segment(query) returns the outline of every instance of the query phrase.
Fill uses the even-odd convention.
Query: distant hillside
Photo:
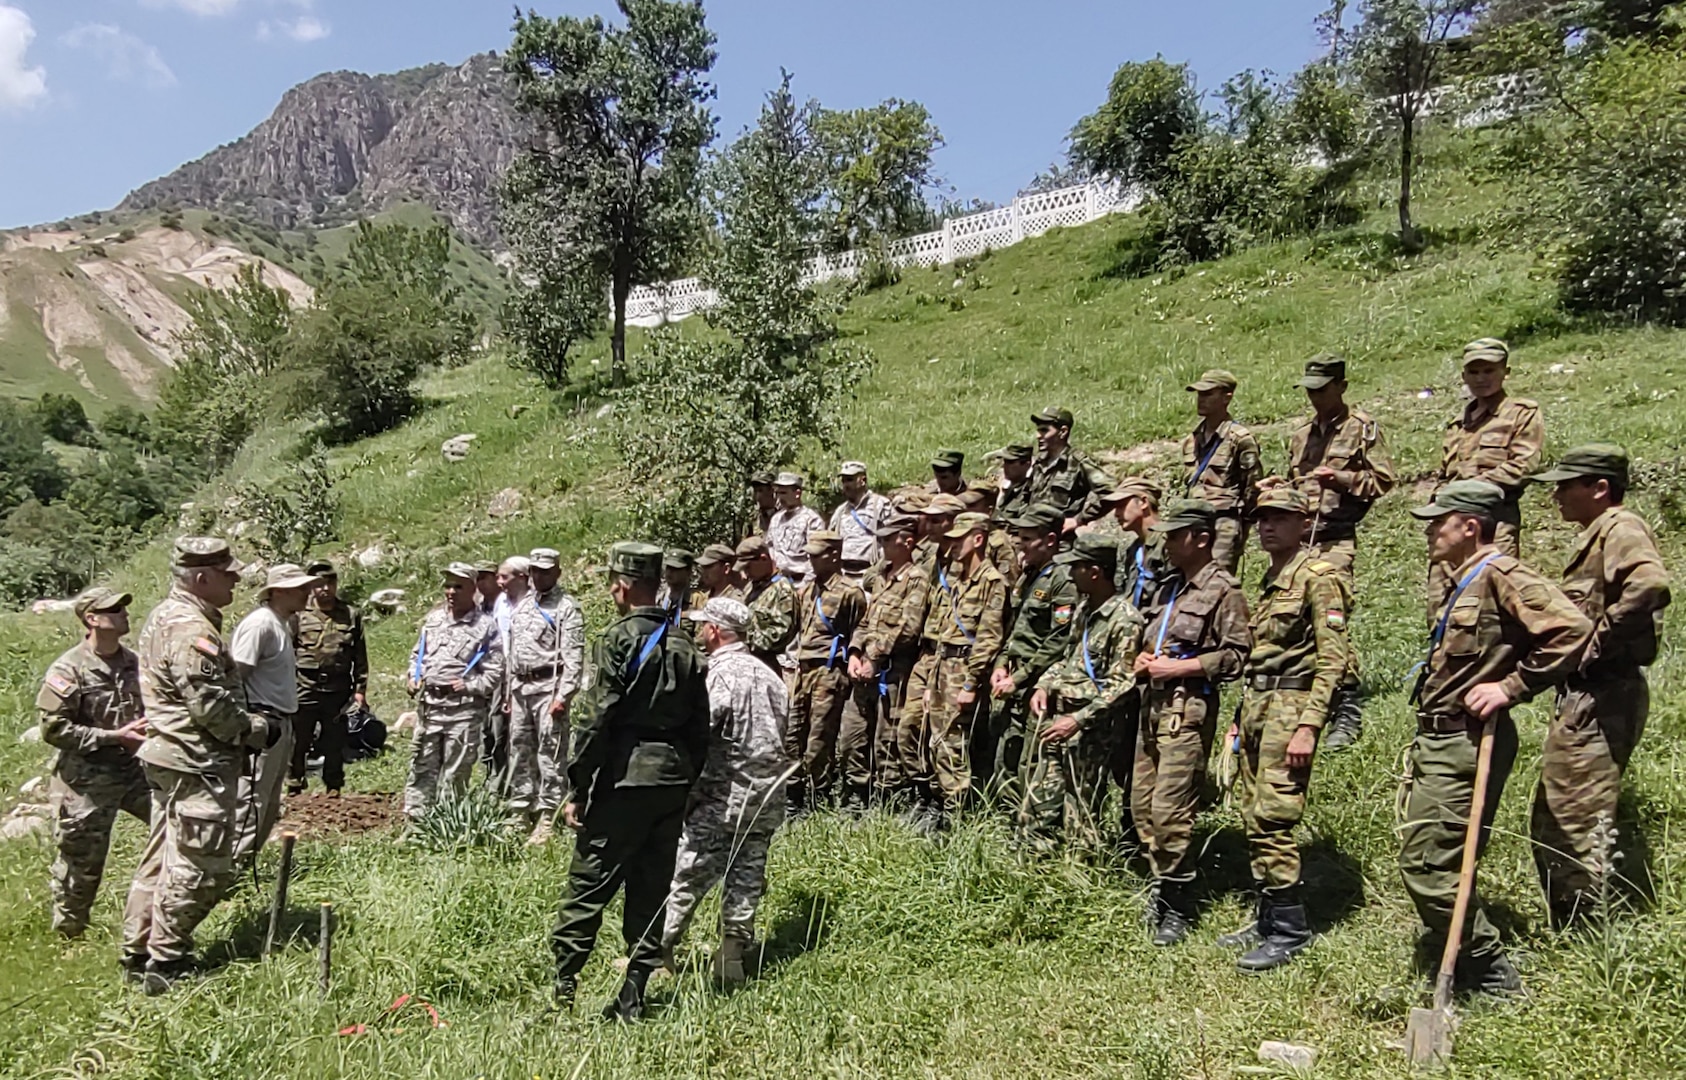
[[[479,54],[457,67],[439,64],[378,77],[343,71],[320,75],[287,91],[272,115],[249,134],[129,193],[117,210],[140,211],[174,207],[213,210],[280,229],[339,225],[411,201],[440,211],[468,239],[484,247],[496,246],[497,187],[519,144],[519,123],[507,96],[497,55]]]

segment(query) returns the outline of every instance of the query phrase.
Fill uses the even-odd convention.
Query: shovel
[[[1441,1065],[1450,1060],[1456,1023],[1451,1008],[1455,964],[1462,945],[1463,930],[1473,892],[1481,828],[1493,747],[1494,719],[1490,716],[1483,724],[1469,818],[1466,831],[1461,869],[1451,922],[1437,977],[1431,1009],[1413,1008],[1410,1013],[1405,1039],[1405,1049],[1412,1065]]]

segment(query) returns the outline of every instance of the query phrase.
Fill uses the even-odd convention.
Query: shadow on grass
[[[269,926],[271,893],[265,893],[261,905],[253,897],[231,927],[226,938],[204,952],[202,967],[205,971],[216,970],[237,962],[261,959],[264,941]],[[303,946],[313,950],[317,947],[320,935],[320,908],[315,906],[289,904],[283,912],[276,934],[275,952]],[[336,920],[341,918],[336,910]]]
[[[1313,928],[1322,933],[1343,923],[1362,908],[1366,901],[1363,875],[1358,862],[1328,839],[1321,836],[1301,846],[1302,872],[1302,894]],[[1248,842],[1244,833],[1232,826],[1196,839],[1196,850],[1201,852],[1198,902],[1203,909],[1220,896],[1240,892],[1250,907],[1254,886]]]

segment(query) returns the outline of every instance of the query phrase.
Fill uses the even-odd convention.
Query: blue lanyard
[[[1153,652],[1159,656],[1167,632],[1169,620],[1174,612],[1176,603],[1182,587],[1180,583],[1174,587],[1161,620],[1161,625],[1158,631]]]
[[[420,633],[416,653],[416,659],[413,666],[412,679],[417,685],[421,683],[425,663],[426,651],[426,632],[424,627]]]
[[[1137,572],[1137,578],[1133,591],[1133,604],[1139,611],[1146,584],[1157,580],[1156,575],[1145,566],[1144,557],[1145,544],[1139,544],[1135,551],[1134,559]]]
[[[467,662],[463,672],[463,677],[466,678],[484,658],[487,654],[488,650],[487,644],[483,641]]]
[[[1223,425],[1220,426],[1214,436],[1214,440],[1205,455],[1199,462],[1185,485],[1185,495],[1192,489],[1207,469],[1217,450],[1223,441]]]
[[[656,630],[647,637],[640,652],[628,669],[626,677],[626,682],[628,689],[635,682],[643,666],[660,643],[668,628],[668,623],[664,621],[658,625]]]
[[[870,537],[873,533],[872,529],[868,527],[858,514],[853,506],[846,501],[844,505],[858,527]]]
[[[816,612],[821,623],[826,631],[831,637],[831,645],[827,660],[827,670],[834,668],[839,647],[843,640],[841,635],[837,634],[832,623],[826,616],[823,610],[822,598],[816,589],[815,600]]]
[[[950,585],[943,569],[938,567],[940,584],[949,598],[951,619],[966,638],[969,644],[975,644],[976,640],[975,633],[967,628],[959,616],[955,591]]]
[[[1089,648],[1089,620],[1086,618],[1082,640],[1082,652],[1084,667],[1087,675],[1097,689],[1104,692],[1106,685],[1106,681],[1096,676]]]
[[[1429,656],[1432,657],[1434,650],[1439,647],[1444,637],[1453,606],[1484,568],[1502,552],[1495,551],[1484,558],[1461,579],[1446,603],[1443,611],[1431,638]]]

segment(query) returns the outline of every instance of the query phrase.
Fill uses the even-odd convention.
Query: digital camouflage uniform
[[[459,799],[467,789],[493,692],[504,680],[505,661],[497,622],[476,605],[458,619],[443,604],[426,614],[409,661],[412,689],[418,700],[418,717],[413,735],[409,775],[403,798],[403,812],[413,820],[440,801],[442,790]],[[465,684],[460,691],[451,686],[459,680]]]
[[[806,582],[797,593],[796,674],[785,733],[785,754],[801,764],[792,785],[802,785],[797,799],[809,794],[817,800],[830,792],[836,745],[851,686],[847,668],[849,644],[866,613],[866,594],[836,571],[824,582]]]
[[[1440,487],[1457,480],[1483,480],[1499,485],[1508,496],[1499,515],[1495,546],[1510,556],[1520,558],[1520,497],[1526,476],[1537,468],[1545,437],[1540,410],[1534,401],[1502,395],[1491,411],[1478,400],[1469,401],[1462,415],[1448,424],[1443,438],[1442,459],[1437,478]],[[1456,581],[1445,564],[1430,563],[1427,597],[1429,619],[1436,619]]]
[[[1015,691],[1002,698],[990,697],[987,727],[973,743],[973,779],[979,784],[1017,784],[1025,745],[1029,700],[1044,672],[1065,653],[1078,597],[1068,568],[1051,558],[1043,566],[1025,571],[1022,579],[1009,592],[1009,606],[1006,621],[1010,628],[996,667],[1006,670],[1015,680]],[[1009,792],[1009,805],[1018,801]]]
[[[767,547],[779,571],[796,581],[804,580],[811,574],[811,564],[805,550],[809,535],[826,529],[825,520],[812,508],[798,505],[795,509],[775,511],[765,534]]]
[[[36,701],[43,741],[59,751],[49,785],[57,856],[51,868],[54,930],[72,938],[84,931],[103,876],[112,829],[120,812],[126,812],[143,822],[149,821],[151,796],[144,770],[132,752],[116,742],[115,733],[142,714],[138,662],[135,653],[121,646],[110,658],[97,655],[91,636],[64,653],[48,669]]]
[[[1671,600],[1668,577],[1649,527],[1635,514],[1619,505],[1607,509],[1581,533],[1564,574],[1563,592],[1591,622],[1594,630],[1582,661],[1561,692],[1542,750],[1541,775],[1534,794],[1531,822],[1535,859],[1554,922],[1563,926],[1596,900],[1616,838],[1616,815],[1622,775],[1645,725],[1650,696],[1643,669],[1657,658],[1661,613]]]
[[[1238,570],[1246,539],[1245,517],[1251,508],[1254,488],[1261,476],[1260,449],[1256,437],[1244,426],[1233,420],[1226,420],[1219,425],[1215,434],[1207,432],[1204,421],[1180,443],[1185,478],[1182,492],[1187,498],[1205,501],[1218,511],[1212,549],[1213,559],[1233,575]]]
[[[1498,681],[1514,703],[1524,702],[1574,674],[1591,633],[1591,624],[1555,585],[1496,546],[1484,546],[1454,571],[1453,582],[1469,581],[1442,611],[1444,630],[1430,652],[1414,697],[1419,728],[1410,748],[1399,864],[1405,884],[1427,933],[1428,955],[1437,956],[1448,932],[1459,879],[1483,725],[1462,704],[1471,687]],[[1477,977],[1503,957],[1498,932],[1487,917],[1478,887],[1470,902],[1459,965],[1461,972]],[[1493,749],[1480,844],[1483,850],[1517,751],[1517,733],[1508,708],[1494,716]],[[1450,500],[1454,492],[1449,488],[1436,498]],[[1427,517],[1433,505],[1412,512]]]
[[[663,932],[664,947],[670,952],[680,941],[700,899],[720,882],[722,937],[745,944],[752,939],[755,913],[766,886],[766,861],[772,838],[785,817],[785,780],[794,763],[783,747],[782,735],[790,704],[783,681],[736,641],[711,653],[706,677],[711,731],[704,763],[692,791],[679,844]]]
[[[138,752],[152,790],[151,832],[128,896],[124,924],[125,953],[130,957],[149,956],[155,965],[183,961],[192,955],[194,931],[233,882],[233,846],[236,788],[247,749],[264,746],[269,722],[246,711],[241,681],[221,634],[222,613],[181,588],[174,588],[150,614],[137,641],[141,693],[149,735]],[[197,560],[196,566],[228,563],[227,545],[201,537],[178,542],[177,562]]]
[[[928,717],[930,755],[935,778],[947,812],[954,813],[964,806],[971,790],[972,778],[969,751],[972,727],[988,695],[988,679],[1003,644],[1008,589],[1005,579],[980,551],[974,568],[963,576],[955,563],[938,569],[938,587],[929,594],[936,644]],[[976,701],[963,707],[956,698],[963,691],[975,692]]]
[[[607,906],[625,883],[622,931],[628,950],[627,981],[641,993],[644,982],[661,962],[665,902],[675,874],[676,855],[690,791],[707,756],[711,723],[708,690],[699,656],[687,636],[671,632],[661,606],[635,606],[606,628],[593,647],[594,682],[582,694],[569,766],[570,803],[581,809],[569,874],[552,937],[559,993],[571,997],[571,984],[590,956]],[[649,544],[619,544],[610,553],[610,571],[655,579],[661,552]]]
[[[307,777],[307,762],[313,743],[323,759],[322,780],[325,787],[336,791],[344,786],[345,711],[354,694],[365,694],[369,669],[362,612],[339,599],[326,611],[313,602],[295,616],[295,648],[298,666],[298,709],[294,717],[295,738],[289,778],[301,786]]]
[[[1132,666],[1139,648],[1143,619],[1125,596],[1115,594],[1095,606],[1088,597],[1081,600],[1065,642],[1065,654],[1040,676],[1036,685],[1048,694],[1046,714],[1028,731],[1018,821],[1020,832],[1035,848],[1050,850],[1062,840],[1095,851],[1101,844],[1101,816],[1106,794],[1106,776],[1118,730],[1119,712],[1133,700]],[[1079,723],[1078,733],[1060,744],[1043,745],[1039,738],[1049,723],[1069,714]]]
[[[870,565],[880,559],[880,551],[876,530],[894,512],[889,500],[882,495],[869,490],[856,505],[844,500],[833,511],[828,530],[843,537],[843,560],[848,564]]]
[[[927,575],[911,561],[875,581],[866,612],[851,641],[849,650],[864,657],[873,666],[874,678],[854,684],[855,715],[860,717],[860,731],[852,730],[848,715],[838,745],[839,764],[846,784],[858,790],[871,785],[886,794],[901,790],[907,774],[896,732],[907,700],[909,678],[918,653],[930,583]],[[876,777],[873,773],[873,760],[876,756]]]
[[[583,616],[578,603],[557,584],[542,595],[532,588],[510,615],[508,668],[509,702],[509,760],[506,787],[510,809],[516,813],[551,814],[567,799],[568,714],[566,707],[580,688],[583,672],[585,637]],[[565,710],[552,711],[559,702]]]

